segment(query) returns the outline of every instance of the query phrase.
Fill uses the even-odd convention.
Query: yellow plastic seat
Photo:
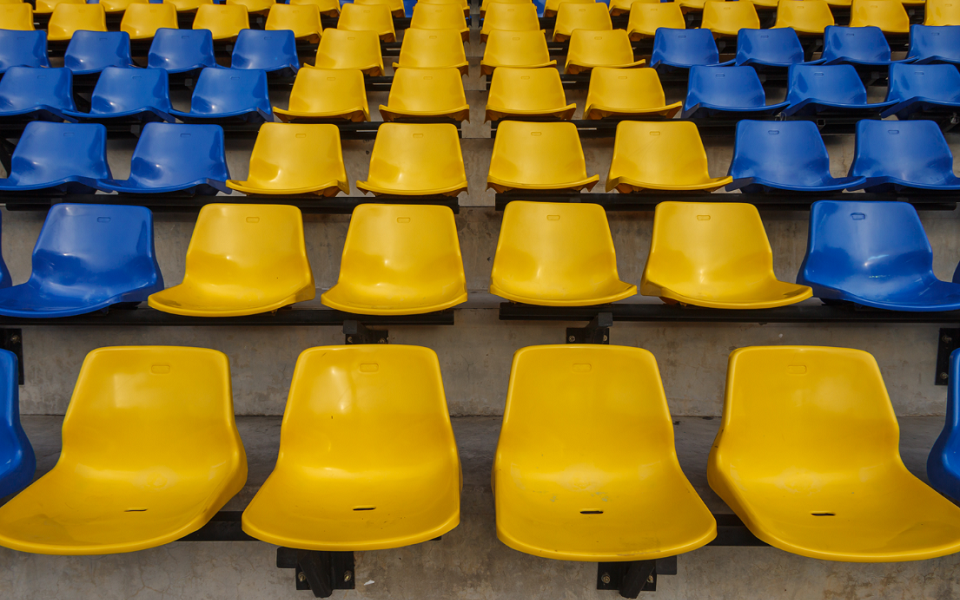
[[[646,38],[654,38],[657,28],[686,29],[686,22],[679,4],[675,2],[658,3],[634,2],[630,10],[627,30],[630,40],[637,41]]]
[[[906,470],[898,451],[899,427],[878,366],[872,355],[859,350],[823,347],[780,346],[739,348],[730,355],[722,425],[711,450],[707,471],[710,487],[731,507],[755,536],[779,549],[816,559],[852,562],[896,562],[934,558],[960,552],[960,509]]]
[[[700,12],[703,10],[706,0],[674,0],[679,3],[681,8],[684,13],[691,12]]]
[[[140,346],[99,348],[85,357],[62,427],[62,450],[55,467],[0,508],[0,546],[25,552],[59,555],[97,555],[130,552],[159,546],[177,540],[201,528],[245,485],[247,474],[246,456],[235,424],[228,359],[223,353],[208,349],[182,347]]]
[[[348,2],[341,7],[341,14],[336,28],[345,31],[374,31],[383,42],[396,42],[396,35],[392,15],[388,7],[384,5],[356,5]]]
[[[545,2],[544,13],[544,17],[555,17],[561,3],[569,3],[592,4],[596,2],[596,0],[548,0]]]
[[[469,28],[460,6],[455,4],[438,4],[430,5],[417,3],[414,7],[410,27],[424,30],[447,29],[454,29],[459,31],[463,41],[469,41]]]
[[[322,16],[338,17],[340,13],[340,5],[339,0],[289,0],[289,5],[316,5],[318,8]]]
[[[292,30],[296,39],[314,43],[318,43],[322,33],[319,5],[311,4],[292,5],[288,4],[276,4],[270,8],[265,24],[265,30]]]
[[[829,6],[836,7],[850,7],[852,3],[852,0],[826,0]]]
[[[532,0],[482,0],[480,10],[480,17],[484,19],[489,5],[494,3],[509,4],[519,5],[532,4]]]
[[[781,0],[778,6],[776,20],[774,28],[783,28],[788,27],[793,28],[799,35],[820,35],[824,33],[825,27],[835,25],[835,21],[830,8],[825,0]]]
[[[592,70],[583,119],[596,120],[611,117],[630,117],[648,115],[657,115],[671,120],[682,108],[682,101],[666,105],[664,92],[656,70],[643,68],[625,69],[599,67]]]
[[[552,39],[556,42],[561,42],[569,40],[574,30],[604,31],[612,29],[612,21],[606,4],[599,2],[591,4],[570,3],[566,2],[559,5]]]
[[[622,30],[598,31],[578,29],[571,35],[565,67],[565,74],[576,74],[587,71],[595,67],[611,67],[622,68],[639,66],[645,63],[644,59],[635,61],[632,46],[626,31]]]
[[[716,537],[717,523],[680,468],[674,444],[673,424],[654,355],[645,349],[624,346],[567,344],[520,348],[514,356],[505,411],[492,473],[498,538],[512,549],[542,557],[568,561],[611,562],[650,560],[677,555],[703,546]]]
[[[740,29],[760,29],[760,20],[753,2],[747,0],[728,2],[724,0],[707,0],[703,6],[703,14],[701,28],[708,29],[717,37],[736,37]]]
[[[405,16],[403,0],[354,0],[354,4],[362,6],[382,5],[387,6],[393,16],[397,18],[404,18]]]
[[[208,4],[212,4],[214,0],[163,0],[163,4],[170,4],[174,6],[178,12],[196,12],[201,5]]]
[[[446,68],[453,67],[458,69],[462,75],[467,75],[469,69],[462,39],[459,31],[453,29],[441,30],[423,30],[410,28],[405,31],[399,55],[398,62],[392,63],[395,69],[404,67],[421,68]]]
[[[305,248],[301,213],[297,207],[278,205],[253,205],[209,204],[201,209],[187,252],[183,283],[148,296],[149,306],[160,311],[187,316],[220,317],[241,316],[269,312],[299,302],[314,299],[315,285]]]
[[[490,293],[515,302],[545,306],[587,306],[605,304],[637,295],[637,287],[619,280],[615,251],[605,211],[600,205],[584,203],[557,203],[514,201],[507,204],[504,213],[491,275]]]
[[[656,208],[651,246],[640,287],[641,295],[659,297],[667,302],[723,309],[759,309],[790,305],[812,297],[811,287],[779,281],[773,271],[773,256],[759,213],[753,204],[712,202],[661,202]]]
[[[956,0],[927,0],[926,3],[924,19],[924,25],[931,26],[953,26],[960,25],[960,3]]]
[[[34,12],[30,4],[24,3],[19,4],[4,4],[0,5],[0,29],[8,30],[31,31],[35,29],[34,20]]]
[[[297,361],[281,428],[279,456],[275,468],[242,515],[242,530],[260,540],[285,547],[321,551],[360,551],[396,548],[431,540],[454,529],[459,524],[461,476],[459,459],[445,399],[437,355],[428,348],[390,344],[313,347],[304,351]]]
[[[322,69],[359,70],[370,76],[382,76],[384,71],[379,38],[375,32],[369,31],[345,31],[337,29],[326,29],[322,35],[315,61],[315,66]]]
[[[85,0],[36,0],[34,12],[38,14],[51,14],[58,4],[86,4]]]
[[[271,7],[275,4],[275,0],[226,0],[226,5],[233,5],[244,6],[249,14],[264,14],[268,12]]]
[[[330,197],[336,196],[340,191],[348,195],[350,190],[342,155],[339,129],[334,124],[289,124],[268,122],[261,126],[250,158],[248,175],[245,181],[227,180],[226,185],[231,188],[249,194],[314,194]]]
[[[426,124],[414,123],[387,123],[379,127],[371,156],[367,181],[356,181],[359,190],[380,195],[444,195],[455,196],[467,190],[467,182],[457,129],[454,125],[443,123]]]
[[[379,109],[383,121],[408,120],[414,121],[428,119],[448,118],[457,121],[469,120],[469,106],[467,102],[459,69],[452,68],[426,69],[408,68],[398,69],[394,76],[386,106],[380,104]]]
[[[129,8],[125,11],[121,21],[120,29],[127,32],[131,40],[152,39],[159,28],[178,29],[177,11],[176,7],[170,4],[131,4]]]
[[[481,29],[481,42],[486,42],[489,33],[494,30],[503,31],[541,31],[537,8],[533,3],[515,4],[506,4],[494,2],[488,5]]]
[[[899,0],[853,0],[851,6],[850,27],[878,26],[884,33],[909,34],[910,20],[903,3]]]
[[[249,18],[246,6],[237,4],[228,5],[204,4],[198,7],[192,29],[206,29],[211,31],[214,40],[232,40],[236,38],[241,30],[249,29]]]
[[[467,301],[466,282],[454,216],[451,208],[439,206],[361,204],[354,210],[344,246],[338,283],[320,297],[323,305],[346,312],[369,315],[399,315],[422,314],[450,308]]]
[[[493,31],[488,34],[483,57],[481,61],[481,73],[485,75],[491,75],[497,67],[539,68],[555,66],[557,61],[551,59],[545,36],[540,30],[534,31],[513,32],[505,31]]]
[[[493,150],[487,182],[487,188],[502,193],[515,189],[530,190],[591,190],[599,179],[599,175],[587,176],[585,160],[576,125],[568,122],[528,122],[507,120],[499,124]]]
[[[101,4],[59,4],[54,10],[47,25],[47,35],[48,41],[69,41],[72,37],[74,32],[82,30],[89,31],[107,31],[106,24],[106,14]]]
[[[291,92],[287,109],[273,107],[273,111],[284,122],[317,122],[343,120],[358,122],[369,121],[369,112],[362,71],[356,69],[340,70],[313,68],[302,68],[297,73]]]
[[[147,3],[149,0],[98,0],[103,7],[106,13],[122,13],[130,6],[137,3]]]
[[[520,68],[501,67],[494,71],[490,86],[486,108],[486,121],[497,121],[505,116],[522,117],[555,117],[570,121],[576,109],[576,103],[567,104],[565,94],[559,73],[555,68],[528,69]]]
[[[431,5],[444,4],[452,4],[459,5],[462,7],[465,17],[469,17],[470,13],[470,7],[469,0],[418,0],[417,4]],[[481,9],[481,18],[483,15],[485,10]]]

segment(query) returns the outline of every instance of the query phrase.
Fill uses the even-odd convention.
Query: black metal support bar
[[[277,568],[295,568],[296,590],[311,590],[316,598],[330,597],[335,590],[355,589],[354,556],[353,552],[329,552],[302,550],[280,547],[277,551]]]
[[[610,328],[613,323],[612,313],[608,312],[600,312],[592,319],[586,327],[578,328],[566,328],[566,339],[567,343],[576,344],[610,344]]]
[[[947,385],[949,380],[950,358],[951,354],[960,347],[960,328],[940,328],[938,336],[938,347],[936,363],[936,368],[935,385]]]
[[[18,381],[19,385],[24,385],[25,381],[24,374],[24,364],[22,338],[22,330],[18,328],[0,328],[0,348],[11,352],[16,355],[18,363]]]
[[[257,540],[243,532],[241,525],[242,511],[222,511],[215,514],[213,518],[199,530],[182,538],[178,541],[189,542],[257,541]]]
[[[362,323],[356,320],[346,320],[343,324],[343,332],[345,336],[345,343],[349,345],[358,344],[384,344],[388,343],[388,330],[372,330],[368,328]]]
[[[715,514],[714,517],[717,522],[717,537],[706,545],[713,546],[728,546],[755,547],[768,546],[769,544],[760,540],[752,533],[736,515],[732,514]]]
[[[656,591],[657,575],[677,575],[677,556],[662,559],[639,561],[598,563],[597,578],[597,590],[618,590],[622,598],[637,598],[641,591],[652,592]]]

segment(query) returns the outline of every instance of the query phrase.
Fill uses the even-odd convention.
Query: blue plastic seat
[[[194,88],[189,113],[174,110],[170,113],[187,123],[213,123],[223,121],[244,121],[255,123],[273,120],[273,113],[269,98],[266,72],[262,70],[207,68],[200,73]]]
[[[0,30],[0,74],[5,73],[9,68],[18,66],[29,67],[50,67],[47,55],[47,43],[46,32],[41,30],[31,31]]]
[[[822,201],[812,204],[807,249],[796,283],[812,287],[814,296],[829,301],[844,301],[887,310],[922,312],[960,309],[960,284],[941,281],[934,275],[932,250],[915,208],[907,202],[875,201]]]
[[[721,66],[732,65],[734,61],[719,63],[719,52],[712,33],[706,29],[680,29],[658,28],[655,34],[650,66],[654,68],[677,69],[688,69],[694,66],[705,66],[712,65]]]
[[[0,350],[0,498],[17,493],[32,483],[36,468],[36,459],[34,451],[21,425],[19,410],[19,369],[16,354],[6,350]]]
[[[29,120],[62,121],[66,118],[64,112],[76,110],[72,94],[72,72],[64,68],[48,68],[10,67],[0,80],[0,122],[21,121]]]
[[[905,61],[923,64],[930,63],[949,63],[960,65],[960,26],[936,26],[910,25],[910,39],[908,52]]]
[[[106,128],[100,124],[85,124],[33,122],[28,123],[12,154],[11,171],[7,178],[0,180],[0,192],[46,191],[60,193],[94,193],[99,180],[111,177],[106,154]]]
[[[960,501],[960,350],[956,350],[950,354],[949,367],[948,392],[944,427],[928,455],[926,470],[931,487],[954,502]]]
[[[804,52],[798,36],[793,28],[778,28],[776,29],[741,29],[738,33],[735,63],[739,66],[786,68],[793,64],[804,62]]]
[[[219,125],[194,125],[159,123],[154,122],[145,125],[132,156],[130,175],[128,180],[102,179],[98,184],[100,190],[142,194],[181,192],[214,195],[219,191],[229,194],[233,191],[224,184],[230,177],[226,161],[223,130]]]
[[[72,71],[76,75],[80,75],[98,73],[108,66],[123,67],[131,67],[136,66],[131,57],[130,40],[128,32],[100,32],[81,30],[74,33],[67,47],[64,57],[64,66]]]
[[[91,97],[91,112],[66,112],[67,115],[81,121],[108,122],[114,120],[136,119],[142,122],[157,121],[174,122],[174,118],[169,114],[172,109],[169,96],[168,78],[166,71],[159,69],[143,69],[108,67],[101,73]]]
[[[952,64],[891,64],[889,71],[889,83],[886,101],[894,103],[880,114],[883,118],[895,114],[899,120],[906,120],[915,117],[924,117],[923,113],[932,112],[960,112],[960,71]]]
[[[742,120],[737,123],[733,158],[729,173],[735,181],[725,187],[729,191],[740,189],[746,193],[780,190],[802,192],[818,192],[839,191],[861,183],[865,180],[859,177],[834,178],[830,174],[830,163],[826,148],[815,123],[811,121],[760,121]]]
[[[49,210],[32,255],[32,273],[26,283],[0,290],[0,315],[27,318],[49,318],[71,316],[98,311],[118,303],[132,303],[145,301],[149,295],[164,289],[163,280],[155,257],[152,213],[144,207],[95,205],[57,204]]]
[[[682,119],[722,116],[730,116],[736,118],[749,118],[774,115],[780,112],[789,103],[783,102],[767,106],[764,89],[756,70],[749,66],[733,66],[724,68],[708,67],[692,67],[689,72],[688,89],[683,111]]]
[[[162,28],[157,30],[150,47],[148,54],[148,68],[164,69],[169,73],[181,73],[200,70],[206,67],[217,67],[214,53],[213,40],[211,31],[206,29],[199,29],[193,30]]]
[[[292,30],[258,30],[246,29],[239,32],[232,55],[231,69],[259,69],[271,73],[275,72],[283,76],[291,76],[295,75],[300,66],[296,48],[296,39]]]
[[[960,191],[960,179],[953,173],[953,155],[938,125],[931,121],[878,121],[862,120],[857,123],[855,156],[850,168],[849,176],[864,178],[864,182],[850,189],[864,189],[870,192],[880,192],[910,190],[927,190]]]
[[[11,276],[2,255],[0,255],[0,289],[12,286]]]
[[[834,65],[794,65],[789,68],[787,101],[789,105],[783,112],[783,116],[799,116],[816,115],[824,112],[845,113],[857,113],[869,118],[880,114],[882,110],[891,106],[893,102],[868,103],[866,90],[854,66],[846,64]]]
[[[824,34],[824,48],[820,59],[813,62],[817,64],[849,64],[863,66],[888,66],[891,62],[891,51],[888,43],[881,29],[873,26],[863,27],[826,26]]]

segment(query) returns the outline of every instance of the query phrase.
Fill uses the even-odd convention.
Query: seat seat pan
[[[360,106],[355,107],[321,112],[314,112],[294,111],[273,107],[273,112],[283,121],[289,122],[293,121],[306,122],[312,119],[320,120],[341,119],[353,122],[363,122],[368,120],[364,107]]]
[[[757,188],[769,188],[775,190],[782,190],[800,192],[809,192],[814,193],[834,191],[841,191],[845,189],[854,189],[862,183],[864,178],[860,177],[846,177],[826,179],[822,185],[804,185],[788,184],[766,180],[761,178],[753,177],[734,181],[726,187],[727,192],[739,189],[747,193],[755,192]]]
[[[793,105],[784,110],[784,115],[789,116],[795,114],[808,114],[820,112],[824,110],[849,111],[858,111],[863,112],[870,111],[881,112],[882,110],[895,104],[895,101],[887,101],[874,103],[854,104],[824,101],[810,98]]]
[[[267,289],[236,284],[222,284],[203,282],[187,279],[181,284],[151,295],[148,300],[149,307],[169,313],[190,316],[226,317],[259,314],[272,311],[299,302],[314,299],[316,289],[311,285],[298,290],[288,286],[278,289]]]
[[[940,100],[923,97],[914,97],[906,100],[887,103],[888,108],[881,113],[881,117],[885,118],[892,115],[898,115],[903,112],[910,114],[940,109],[950,109],[955,110],[960,109],[960,102],[939,101]]]
[[[672,104],[656,107],[634,107],[612,106],[597,104],[590,104],[585,107],[584,112],[584,119],[591,120],[597,120],[611,116],[655,115],[660,115],[667,119],[671,119],[682,109],[683,103],[681,101]]]
[[[229,180],[226,183],[229,188],[248,194],[261,195],[286,195],[315,194],[327,197],[332,197],[337,195],[341,191],[348,195],[350,189],[346,184],[342,184],[335,179],[328,181],[319,181],[308,186],[280,189],[281,188],[264,187],[248,180],[241,181]]]
[[[487,103],[486,110],[486,119],[491,121],[500,119],[506,116],[550,116],[565,120],[571,119],[576,109],[576,104],[574,103],[564,106],[530,109],[519,109]]]
[[[646,295],[657,296],[684,304],[721,309],[763,309],[791,305],[812,297],[812,289],[807,286],[772,280],[766,280],[753,283],[742,281],[730,282],[726,285],[708,286],[693,284],[673,283],[650,283],[642,287],[642,293]]]
[[[733,178],[729,176],[718,178],[711,178],[695,183],[688,183],[684,184],[676,183],[652,182],[643,181],[635,178],[623,176],[612,179],[608,185],[609,190],[616,188],[623,193],[628,193],[647,189],[665,191],[703,191],[712,192],[732,182]]]
[[[951,173],[941,182],[934,184],[929,183],[913,182],[894,177],[867,177],[863,183],[849,189],[856,190],[863,189],[869,192],[881,192],[893,190],[898,191],[914,189],[934,191],[960,191],[960,179]]]
[[[412,196],[427,195],[446,195],[455,196],[467,190],[467,181],[465,181],[456,184],[438,188],[418,189],[404,189],[388,187],[385,185],[380,185],[366,181],[356,181],[357,188],[364,192],[368,192],[378,195],[408,195]]]
[[[465,76],[469,75],[469,62],[465,60],[461,62],[445,64],[421,64],[405,65],[395,62],[392,65],[394,69],[406,67],[425,69],[437,68],[435,69],[444,68],[457,68],[460,72],[461,76]]]
[[[888,293],[881,297],[868,298],[862,294],[852,294],[836,288],[827,287],[820,284],[815,286],[815,293],[818,298],[848,301],[861,305],[881,309],[900,311],[923,312],[930,312],[960,310],[960,284],[937,280],[926,285],[904,286],[892,286],[888,289],[896,289],[895,293]],[[853,283],[857,288],[862,286]]]
[[[467,301],[467,294],[464,290],[451,287],[448,282],[457,280],[458,274],[450,274],[447,278],[436,278],[436,285],[411,286],[385,282],[377,282],[373,284],[361,285],[350,282],[339,282],[321,296],[322,303],[331,308],[351,313],[377,315],[390,315],[423,314],[447,309]]]
[[[537,190],[581,190],[585,188],[589,191],[599,180],[599,175],[595,175],[587,178],[571,181],[543,183],[533,183],[510,181],[489,175],[487,179],[488,188],[494,188],[497,192],[502,193],[514,189]]]
[[[145,185],[129,180],[99,180],[98,188],[105,191],[113,191],[122,193],[141,194],[156,194],[193,191],[206,195],[215,195],[218,190],[229,194],[233,192],[222,182],[204,178],[188,182],[179,183],[174,185],[155,186]]]
[[[253,116],[257,115],[264,120],[268,121],[272,120],[269,114],[260,109],[252,108],[241,110],[217,113],[206,113],[184,112],[173,110],[169,113],[180,119],[185,123],[215,123],[219,120],[224,120],[238,118],[248,119]]]
[[[89,287],[71,288],[78,295],[65,295],[53,293],[43,287],[37,286],[29,282],[0,290],[0,315],[12,317],[31,318],[52,318],[74,316],[99,311],[117,303],[135,301],[130,298],[94,296]],[[144,289],[141,301],[153,290]]]
[[[637,286],[620,281],[609,281],[600,286],[591,286],[579,285],[556,290],[550,295],[548,290],[542,290],[534,283],[529,283],[509,289],[494,284],[490,285],[490,293],[518,303],[546,306],[590,306],[606,304],[634,296],[637,292]],[[508,281],[508,276],[503,279]],[[537,292],[536,296],[531,292]]]
[[[736,107],[705,103],[699,103],[684,111],[682,118],[686,119],[703,116],[715,116],[715,112],[722,114],[727,113],[737,115],[738,118],[747,118],[751,115],[761,116],[774,114],[789,106],[789,102],[782,102],[777,104],[758,106],[752,106]]]
[[[89,113],[70,111],[64,111],[64,115],[82,122],[108,122],[115,119],[127,119],[131,117],[138,117],[142,115],[152,115],[163,121],[172,123],[176,120],[168,113],[159,109],[150,107],[146,107],[136,109],[111,113],[99,113],[89,112]]]
[[[77,176],[70,176],[51,181],[25,184],[10,180],[12,178],[0,179],[0,191],[29,191],[53,189],[72,184],[77,184],[88,187],[95,190],[97,186],[97,180],[92,178]]]
[[[387,106],[383,105],[379,105],[380,112],[385,121],[394,120],[398,118],[411,117],[444,117],[453,119],[457,121],[469,120],[469,105],[465,104],[460,106],[446,108],[442,110],[433,110],[419,111]]]

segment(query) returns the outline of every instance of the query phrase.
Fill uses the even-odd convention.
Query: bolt
[[[348,344],[349,343],[353,343],[353,339],[352,336],[347,336],[346,340]]]
[[[575,336],[568,336],[568,343],[574,343],[576,340]]]
[[[949,335],[944,335],[942,338],[943,343],[947,343],[948,344],[952,342],[952,337],[948,336]]]
[[[385,338],[381,338],[377,341],[380,343],[387,343],[387,339]]]
[[[12,335],[10,338],[10,342],[15,344],[20,342],[20,336],[18,335]]]
[[[949,376],[947,372],[941,372],[940,375],[940,379],[943,380],[947,380]]]
[[[603,341],[608,343],[609,339],[608,335],[603,335]]]
[[[352,572],[348,570],[344,572],[344,577],[343,575],[344,582],[348,582],[352,580],[353,576]]]
[[[300,582],[305,582],[306,580],[306,575],[302,572],[298,574],[297,577]]]
[[[611,580],[611,576],[607,573],[603,573],[601,577],[601,579],[602,583],[606,584],[610,584]]]
[[[647,577],[647,583],[652,583],[654,582],[654,578],[653,575],[651,575]]]

